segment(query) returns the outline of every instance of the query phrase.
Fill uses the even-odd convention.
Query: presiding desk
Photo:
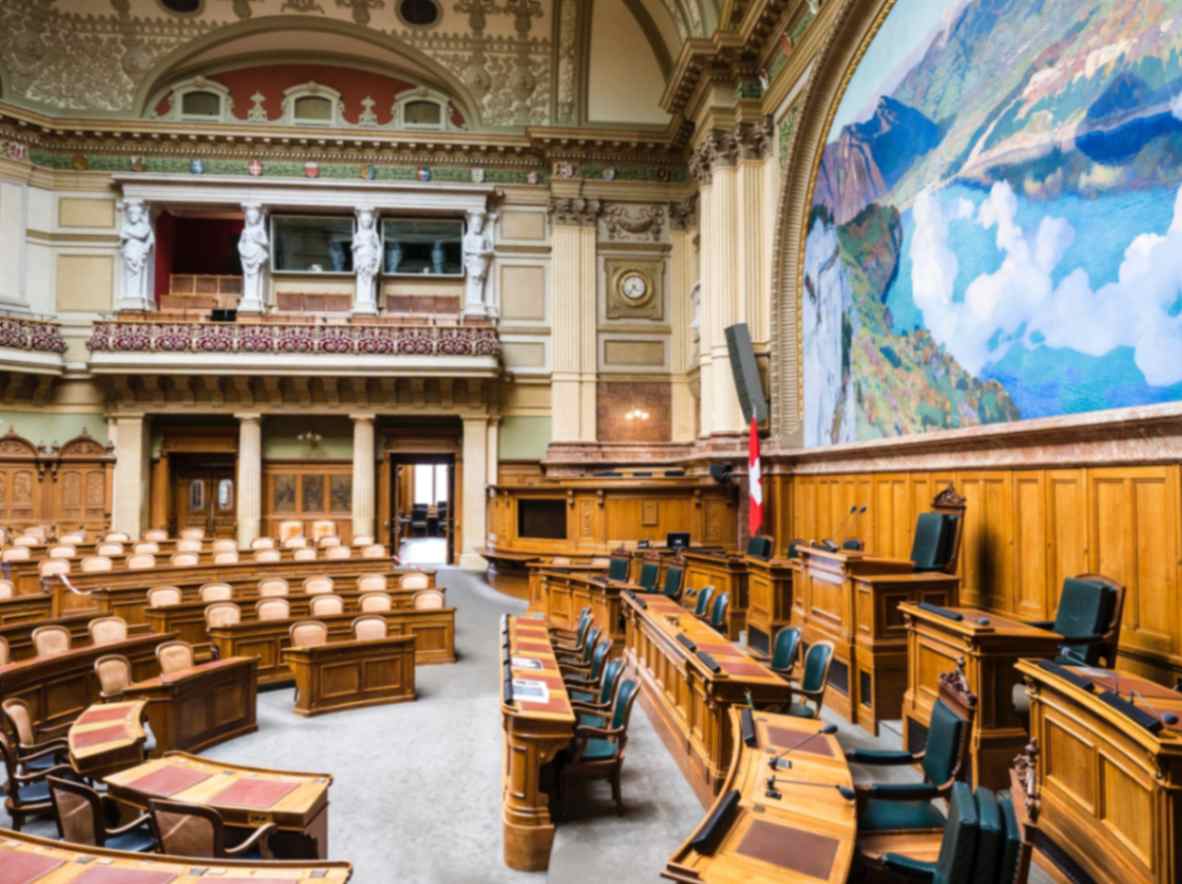
[[[575,718],[544,620],[504,615],[501,628],[501,709],[504,743],[502,787],[503,821],[503,857],[507,867],[524,871],[542,871],[548,868],[555,830],[549,811],[549,798],[542,785],[543,769],[574,737]]]
[[[199,751],[229,739],[257,730],[257,662],[256,658],[231,656],[176,672],[133,683],[125,691],[125,697],[148,701],[147,714],[156,742],[155,754],[176,750]]]
[[[729,594],[727,612],[727,636],[736,641],[747,626],[748,594],[747,564],[744,556],[733,552],[707,550],[703,548],[692,547],[682,551],[681,558],[684,569],[682,602],[685,607],[694,609],[699,591],[706,587],[714,587],[713,600],[723,593]]]
[[[282,771],[233,765],[183,753],[170,753],[105,778],[109,795],[139,812],[146,811],[150,797],[209,807],[218,811],[227,826],[245,835],[262,824],[273,821],[278,829],[271,835],[271,846],[277,858],[323,859],[328,854],[328,789],[332,782],[331,774]]]
[[[747,704],[749,696],[756,706],[787,703],[790,693],[784,680],[673,601],[661,595],[625,592],[622,603],[626,621],[625,657],[636,672],[642,689],[641,696],[659,733],[705,806],[711,802],[726,776],[734,739],[728,714],[728,707]]]
[[[275,620],[246,622],[209,629],[209,636],[220,657],[246,656],[258,658],[258,682],[264,685],[292,682],[294,676],[283,655],[283,651],[290,647],[289,630],[292,624],[304,618],[288,618]],[[442,609],[402,610],[376,613],[387,621],[387,634],[391,636],[409,635],[415,638],[415,660],[417,664],[454,663],[455,608]],[[329,641],[345,641],[353,638],[352,623],[358,614],[348,613],[315,618],[327,626]]]
[[[1016,664],[1029,689],[1031,752],[1019,762],[1020,780],[1032,795],[1035,858],[1044,868],[1052,865],[1055,878],[1091,879],[1098,882],[1172,884],[1182,880],[1182,694],[1134,675],[1087,667],[1058,667],[1045,661],[1023,659]]]
[[[351,879],[352,867],[348,862],[297,862],[210,860],[142,853],[131,853],[58,841],[0,829],[0,866],[7,874],[5,881],[44,884],[195,884],[218,882],[245,884],[254,881],[260,884],[343,884]]]
[[[146,734],[142,724],[145,714],[146,700],[133,700],[89,706],[71,725],[68,734],[69,761],[74,770],[84,776],[100,780],[105,775],[141,763],[143,759]]]
[[[415,639],[413,635],[397,635],[380,639],[335,641],[322,645],[289,647],[282,651],[283,656],[294,677],[296,688],[294,712],[308,716],[350,708],[415,700]]]
[[[903,744],[909,752],[923,751],[931,712],[938,696],[940,675],[963,666],[964,677],[970,691],[978,698],[969,745],[972,787],[1008,788],[1010,764],[1028,741],[1026,722],[1018,715],[1011,700],[1013,687],[1021,680],[1013,665],[1022,657],[1053,657],[1062,639],[1057,634],[993,613],[966,607],[949,608],[903,602],[899,607],[907,632],[907,680],[903,703]]]
[[[852,866],[857,830],[856,801],[844,798],[837,788],[853,789],[852,775],[835,735],[815,735],[822,725],[819,721],[733,708],[729,710],[731,730],[744,738],[735,740],[726,779],[708,814],[667,863],[661,877],[680,882],[727,882],[846,882]],[[796,745],[788,756],[793,766],[776,772],[778,797],[766,794],[770,759]]]
[[[478,554],[489,563],[485,576],[486,581],[498,591],[525,600],[529,600],[530,580],[530,572],[527,566],[532,562],[546,557],[536,553],[517,552],[510,550],[500,550],[493,547],[484,547],[477,550]]]

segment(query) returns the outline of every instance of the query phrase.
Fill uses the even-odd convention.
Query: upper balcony
[[[62,375],[65,365],[63,355],[68,347],[56,322],[15,316],[0,316],[0,371],[8,371],[52,377]]]

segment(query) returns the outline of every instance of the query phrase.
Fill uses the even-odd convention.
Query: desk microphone
[[[769,768],[773,773],[772,779],[774,779],[774,774],[781,766],[781,762],[784,761],[789,753],[803,745],[815,737],[820,736],[832,735],[837,732],[838,728],[836,724],[830,724],[813,733],[807,734],[803,738],[786,748],[776,756],[769,760]],[[788,760],[783,766],[786,769],[791,769],[792,763]]]
[[[766,780],[766,798],[779,799],[783,797],[781,792],[775,788],[777,784],[781,784],[825,788],[833,788],[847,801],[855,801],[857,793],[854,789],[840,784],[831,784],[806,780],[777,778],[773,775]]]
[[[850,507],[846,518],[836,533],[837,536],[844,536],[852,520],[857,516],[865,514],[868,509],[868,505],[858,505],[856,504]],[[828,539],[824,541],[824,547],[831,552],[837,552],[839,548],[837,541],[832,539]]]

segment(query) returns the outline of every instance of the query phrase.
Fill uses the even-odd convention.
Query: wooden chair
[[[87,845],[131,852],[150,852],[155,850],[156,842],[150,823],[150,814],[145,812],[118,826],[124,806],[108,795],[101,794],[85,784],[55,776],[48,776],[47,781],[61,836],[70,843]]]
[[[202,552],[203,544],[201,540],[197,539],[179,539],[175,546],[176,552],[181,553],[194,553],[199,554]]]
[[[37,627],[31,632],[31,638],[37,658],[59,656],[68,652],[71,647],[71,634],[67,627],[57,624],[50,624]]]
[[[357,579],[356,586],[358,591],[362,593],[378,591],[382,592],[386,592],[388,588],[387,575],[375,573],[361,574]]]
[[[327,560],[344,560],[352,558],[352,551],[350,547],[346,546],[332,546],[323,550],[323,558]]]
[[[171,566],[176,567],[196,567],[199,563],[199,554],[192,552],[178,552],[171,556],[169,561]]]
[[[144,534],[144,541],[153,542],[159,543],[167,541],[169,537],[167,530],[158,528],[156,529],[149,529]]]
[[[258,594],[261,598],[272,597],[285,597],[289,595],[290,589],[289,583],[286,579],[277,577],[270,577],[259,581],[257,588]]]
[[[151,569],[156,567],[156,559],[154,555],[150,554],[133,554],[127,558],[126,564],[127,570],[142,570]]]
[[[355,639],[363,641],[387,638],[388,628],[385,618],[380,616],[360,616],[351,621]]]
[[[68,722],[54,726],[38,727],[29,704],[21,698],[11,697],[0,703],[3,716],[3,729],[13,749],[15,759],[22,769],[43,769],[68,760],[68,740],[63,734],[71,726]],[[57,753],[45,754],[47,749],[57,749]]]
[[[611,638],[603,638],[596,646],[592,653],[590,665],[583,667],[573,667],[563,670],[563,678],[569,695],[577,692],[582,700],[594,700],[602,685],[603,675],[612,644]]]
[[[401,576],[399,582],[400,588],[404,590],[414,590],[427,589],[430,584],[430,578],[426,573],[420,572],[411,572]]]
[[[799,717],[819,718],[835,646],[829,641],[818,641],[809,647],[804,659],[800,682],[789,681],[790,698],[783,711]],[[798,701],[797,696],[804,698]]]
[[[596,655],[599,649],[601,632],[600,628],[593,625],[587,634],[587,640],[582,653],[577,655],[556,655],[559,668],[565,678],[569,675],[585,678],[594,677],[597,681],[601,665],[596,666]]]
[[[638,691],[637,681],[628,678],[620,684],[613,706],[610,720],[607,727],[588,725],[576,725],[574,739],[568,756],[560,767],[559,784],[560,794],[568,794],[569,782],[576,779],[607,778],[610,782],[614,801],[619,814],[624,810],[620,785],[620,776],[625,755],[629,720]]]
[[[194,665],[194,653],[191,643],[179,640],[172,640],[157,645],[155,649],[155,655],[160,666],[162,676],[191,669]]]
[[[601,727],[605,727],[613,705],[616,691],[624,671],[623,659],[608,660],[604,668],[598,691],[568,690],[568,695],[577,718],[577,723]]]
[[[334,593],[323,593],[310,598],[309,610],[311,617],[320,617],[338,615],[344,613],[344,602],[341,596]]]
[[[96,555],[100,555],[110,557],[115,557],[124,555],[124,546],[120,543],[106,542],[96,545],[95,551]]]
[[[444,608],[444,595],[442,591],[435,589],[425,589],[416,592],[413,597],[413,606],[415,610],[438,610]]]
[[[183,598],[182,592],[178,587],[172,586],[162,586],[152,588],[147,591],[147,603],[149,608],[157,608],[180,604]]]
[[[370,544],[360,548],[361,559],[382,559],[387,558],[388,554],[385,546],[380,544]]]
[[[268,822],[258,827],[243,841],[232,847],[227,847],[225,826],[220,815],[215,809],[202,805],[191,805],[173,801],[149,799],[149,807],[155,839],[162,852],[171,855],[218,859],[272,859],[269,838],[277,827],[275,822]]]
[[[274,539],[269,537],[260,537],[253,540],[250,545],[251,550],[255,551],[268,550],[272,550],[276,548],[276,545]]]
[[[865,832],[938,830],[945,825],[945,817],[931,802],[936,798],[946,798],[966,766],[967,753],[977,701],[959,669],[954,672],[940,674],[938,698],[933,707],[924,751],[916,753],[903,751],[854,749],[846,753],[847,760],[852,763],[874,766],[904,766],[919,765],[924,778],[923,782],[857,784],[859,830]]]
[[[105,701],[115,701],[121,697],[132,682],[132,673],[130,661],[126,656],[118,654],[108,654],[97,658],[94,663],[94,670],[100,686],[100,698]]]
[[[42,768],[34,768],[28,763],[52,758],[61,749],[57,746],[52,746],[30,754],[19,760],[16,749],[8,734],[0,730],[0,752],[7,775],[5,807],[12,821],[12,829],[20,831],[26,818],[39,815],[52,814],[54,809],[46,780],[49,776],[72,773],[72,768],[67,764],[54,763]]]
[[[789,680],[799,660],[802,643],[801,629],[795,627],[783,627],[777,632],[773,642],[773,652],[769,667],[784,679]]]
[[[326,625],[318,620],[308,619],[295,622],[289,628],[290,645],[294,647],[313,647],[328,644],[328,630]]]
[[[233,588],[230,584],[222,582],[207,583],[199,588],[199,594],[201,601],[208,603],[219,601],[223,601],[232,600],[234,593]]]
[[[282,558],[280,550],[271,548],[257,550],[253,554],[254,562],[263,563],[279,562]]]
[[[31,557],[29,548],[24,546],[13,546],[0,553],[0,561],[5,562],[28,561]]]
[[[235,625],[241,622],[241,608],[233,602],[218,602],[208,605],[204,610],[204,617],[207,629],[212,628]]]
[[[286,598],[267,598],[259,600],[256,604],[256,611],[259,621],[290,619],[290,604]]]
[[[110,557],[96,555],[83,557],[80,562],[80,568],[83,573],[92,573],[109,572],[113,570],[113,564]]]
[[[201,527],[188,527],[181,530],[179,534],[179,539],[184,540],[193,540],[202,541],[205,535],[205,529]]]
[[[1031,625],[1056,632],[1064,638],[1056,662],[1065,665],[1103,666],[1109,668],[1115,667],[1126,592],[1125,586],[1099,574],[1082,574],[1064,580],[1058,603],[1056,617],[1053,621],[1035,621]]]
[[[303,546],[292,550],[292,557],[294,561],[312,561],[317,559],[317,552],[315,548]]]
[[[333,592],[334,588],[334,582],[331,577],[324,575],[317,575],[306,578],[303,583],[303,588],[306,595],[313,595]]]
[[[364,613],[379,612],[389,611],[393,609],[392,598],[387,592],[381,591],[364,592],[359,597],[359,601],[360,611]]]
[[[160,552],[158,543],[152,542],[140,542],[133,545],[133,554],[148,555],[156,555]]]
[[[76,548],[71,545],[58,545],[50,548],[48,552],[49,559],[67,559],[74,558],[77,554]]]
[[[12,598],[15,594],[15,590],[13,584],[10,580],[4,580],[0,579],[0,600]]]
[[[128,627],[126,622],[123,618],[115,616],[106,616],[90,620],[87,627],[92,643],[97,646],[125,641],[128,635]]]
[[[996,880],[996,873],[988,877],[977,873],[976,863],[979,846],[981,820],[978,802],[969,786],[961,781],[951,787],[949,801],[950,812],[941,827],[943,831],[939,854],[935,862],[918,860],[901,853],[886,852],[880,859],[859,855],[859,863],[866,874],[857,877],[901,882],[922,881],[938,884],[983,884]]]
[[[214,554],[213,561],[213,565],[230,565],[239,563],[239,553],[235,550],[229,551],[218,552]]]
[[[211,550],[214,554],[230,552],[237,553],[237,545],[235,541],[231,539],[224,539],[215,539],[212,544]]]

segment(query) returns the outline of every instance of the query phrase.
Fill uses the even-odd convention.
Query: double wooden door
[[[200,459],[179,459],[174,465],[174,515],[176,530],[199,527],[204,529],[207,536],[233,537],[236,530],[237,491],[235,477],[235,466],[233,458],[217,458],[205,456]]]

